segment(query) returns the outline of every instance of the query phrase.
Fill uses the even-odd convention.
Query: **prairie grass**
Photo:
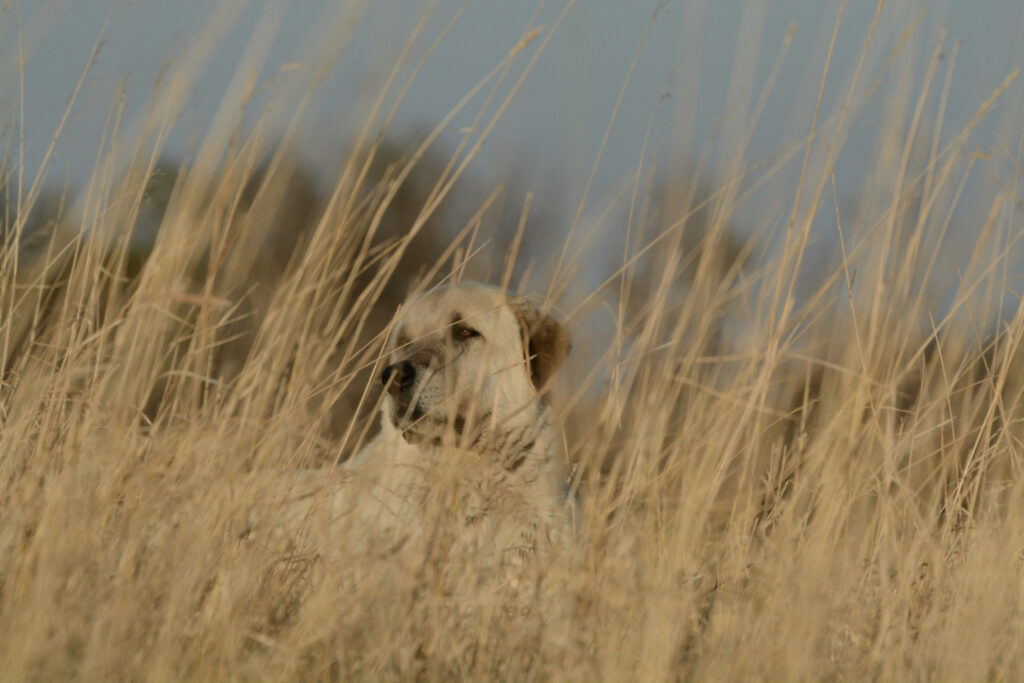
[[[171,64],[139,121],[125,122],[116,102],[90,178],[78,194],[45,193],[10,152],[4,165],[0,301],[0,679],[164,680],[474,678],[608,680],[1024,680],[1023,318],[1018,305],[1020,152],[979,137],[978,128],[1013,92],[1013,72],[963,129],[947,131],[942,120],[955,53],[948,42],[878,44],[870,33],[855,65],[819,64],[815,94],[845,77],[833,104],[821,96],[793,114],[803,134],[771,159],[749,164],[744,149],[760,114],[758,100],[722,135],[736,141],[708,162],[721,172],[680,176],[678,159],[662,159],[655,116],[633,173],[610,198],[581,198],[579,211],[553,239],[539,239],[529,194],[511,197],[504,224],[492,217],[493,192],[459,214],[456,188],[559,24],[530,30],[454,110],[474,116],[461,142],[438,152],[447,119],[410,144],[385,143],[387,127],[416,65],[445,34],[412,36],[333,175],[317,187],[291,153],[308,102],[341,48],[315,43],[305,69],[269,84],[265,113],[244,122],[237,112],[261,103],[246,80],[261,52],[249,52],[196,154],[175,169],[160,164],[162,149],[214,33],[197,35],[190,54]],[[343,552],[345,529],[314,534],[301,552],[255,549],[237,534],[237,517],[266,498],[249,474],[339,464],[372,435],[379,390],[371,378],[393,308],[406,294],[444,280],[479,277],[543,298],[574,334],[575,353],[551,399],[564,428],[567,479],[578,500],[578,533],[559,553],[533,561],[545,590],[520,593],[512,606],[471,586],[473,557],[457,563],[429,543],[405,564]],[[834,172],[854,123],[866,108],[878,116],[870,172],[854,192]],[[729,226],[751,205],[759,219],[742,239]],[[979,174],[990,180],[966,204],[962,188]],[[923,73],[906,54],[914,45],[928,52]],[[281,100],[291,104],[278,134],[270,135]],[[1011,107],[1002,129],[1021,131]]]

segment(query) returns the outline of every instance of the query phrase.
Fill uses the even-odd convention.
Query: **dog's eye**
[[[452,326],[452,338],[456,341],[463,341],[482,336],[479,332],[471,328],[459,323],[454,323]]]

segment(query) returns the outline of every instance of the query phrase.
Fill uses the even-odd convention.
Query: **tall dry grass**
[[[707,192],[678,175],[660,175],[654,122],[632,177],[595,212],[582,201],[565,240],[534,249],[551,257],[534,271],[489,240],[489,193],[421,261],[414,257],[469,166],[557,25],[528,34],[453,110],[475,112],[473,130],[444,157],[434,141],[448,120],[382,164],[382,137],[406,83],[396,66],[323,194],[295,201],[302,174],[289,152],[305,106],[339,47],[326,40],[306,75],[268,86],[292,105],[282,137],[271,140],[272,109],[252,127],[239,121],[238,105],[255,106],[245,78],[260,58],[259,31],[202,145],[189,163],[160,175],[161,148],[215,33],[197,35],[193,54],[171,65],[142,119],[126,123],[115,106],[88,184],[75,196],[47,195],[8,156],[0,285],[0,675],[4,680],[504,678],[755,680],[1022,680],[1024,671],[1021,316],[1014,287],[1020,150],[975,146],[976,128],[1007,94],[1002,85],[962,130],[946,130],[942,118],[956,51],[921,40],[928,68],[915,72],[907,40],[880,45],[872,32],[856,65],[821,64],[815,92],[846,74],[837,99],[793,112],[804,123],[799,141],[763,163],[743,161],[762,103],[754,101]],[[345,530],[319,530],[300,551],[257,549],[238,534],[237,518],[265,498],[247,474],[338,464],[370,437],[377,388],[368,378],[396,300],[421,286],[474,274],[547,296],[575,336],[575,360],[563,371],[554,402],[566,435],[565,456],[578,502],[579,532],[557,553],[533,562],[543,590],[518,592],[512,604],[472,583],[474,557],[458,562],[444,554],[445,510],[436,511],[437,537],[401,559],[344,553]],[[834,170],[853,125],[863,110],[882,111],[871,168],[851,209]],[[602,288],[585,292],[578,272],[601,272],[601,232],[626,235]],[[738,241],[728,225],[752,202],[762,218],[749,241]],[[420,25],[397,63],[415,66],[433,47]],[[982,172],[996,180],[972,206],[961,209],[963,183]],[[536,233],[528,197],[512,201],[523,234]],[[970,230],[970,252],[948,252],[949,232]],[[160,224],[151,248],[131,234],[146,219]],[[826,232],[838,253],[824,264],[814,246]]]

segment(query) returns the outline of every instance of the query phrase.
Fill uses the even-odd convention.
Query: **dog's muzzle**
[[[388,366],[383,370],[381,377],[381,381],[386,387],[388,392],[393,396],[397,397],[400,393],[409,391],[414,387],[416,379],[416,369],[410,362],[406,361]]]
[[[381,381],[392,398],[394,411],[391,417],[397,426],[417,421],[424,415],[417,405],[413,405],[417,375],[417,369],[415,365],[407,360],[387,366],[382,372]]]

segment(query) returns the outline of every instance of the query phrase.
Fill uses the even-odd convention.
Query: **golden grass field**
[[[912,71],[899,45],[880,47],[864,35],[864,62],[851,65],[834,108],[818,99],[792,115],[803,124],[799,143],[760,163],[714,159],[727,173],[706,189],[652,182],[654,135],[607,211],[580,210],[558,244],[539,243],[530,194],[507,196],[513,231],[500,234],[487,212],[493,188],[454,225],[446,204],[558,24],[531,31],[454,110],[479,112],[462,145],[442,150],[434,142],[447,120],[411,143],[383,143],[393,97],[406,83],[393,73],[318,201],[305,197],[303,170],[289,151],[304,99],[280,137],[234,116],[252,93],[246,64],[193,158],[173,169],[161,165],[161,149],[208,36],[195,36],[195,55],[170,65],[141,121],[126,122],[115,104],[91,177],[77,193],[45,192],[45,179],[24,175],[12,150],[5,159],[0,291],[0,680],[366,680],[418,678],[624,680],[1024,680],[1024,323],[1019,302],[1020,150],[975,137],[976,125],[998,115],[1018,138],[1022,119],[999,103],[1015,86],[1012,72],[963,130],[945,128],[942,117],[956,50],[920,41],[927,70]],[[437,536],[397,561],[344,553],[346,529],[312,529],[302,544],[280,551],[255,548],[237,534],[237,516],[267,498],[252,474],[337,465],[373,434],[380,391],[372,375],[395,305],[417,287],[473,276],[546,301],[574,336],[574,352],[551,398],[565,434],[566,477],[579,497],[577,533],[558,551],[527,566],[544,588],[507,598],[475,580],[473,556],[457,562],[444,553],[445,510],[436,510]],[[878,121],[872,170],[861,188],[843,187],[834,170],[850,125],[868,101]],[[600,290],[586,289],[577,276],[603,257],[588,248],[593,235],[629,230]],[[739,241],[729,225],[746,202],[761,202],[763,223]],[[161,225],[154,245],[141,250],[128,238],[143,218]],[[825,230],[839,247],[824,266],[812,248]],[[983,195],[962,206],[965,178],[988,177]],[[534,242],[528,267],[503,240]],[[814,91],[835,79],[836,64],[821,63]],[[298,94],[315,94],[317,63]],[[740,133],[753,128],[759,109],[755,103]]]

